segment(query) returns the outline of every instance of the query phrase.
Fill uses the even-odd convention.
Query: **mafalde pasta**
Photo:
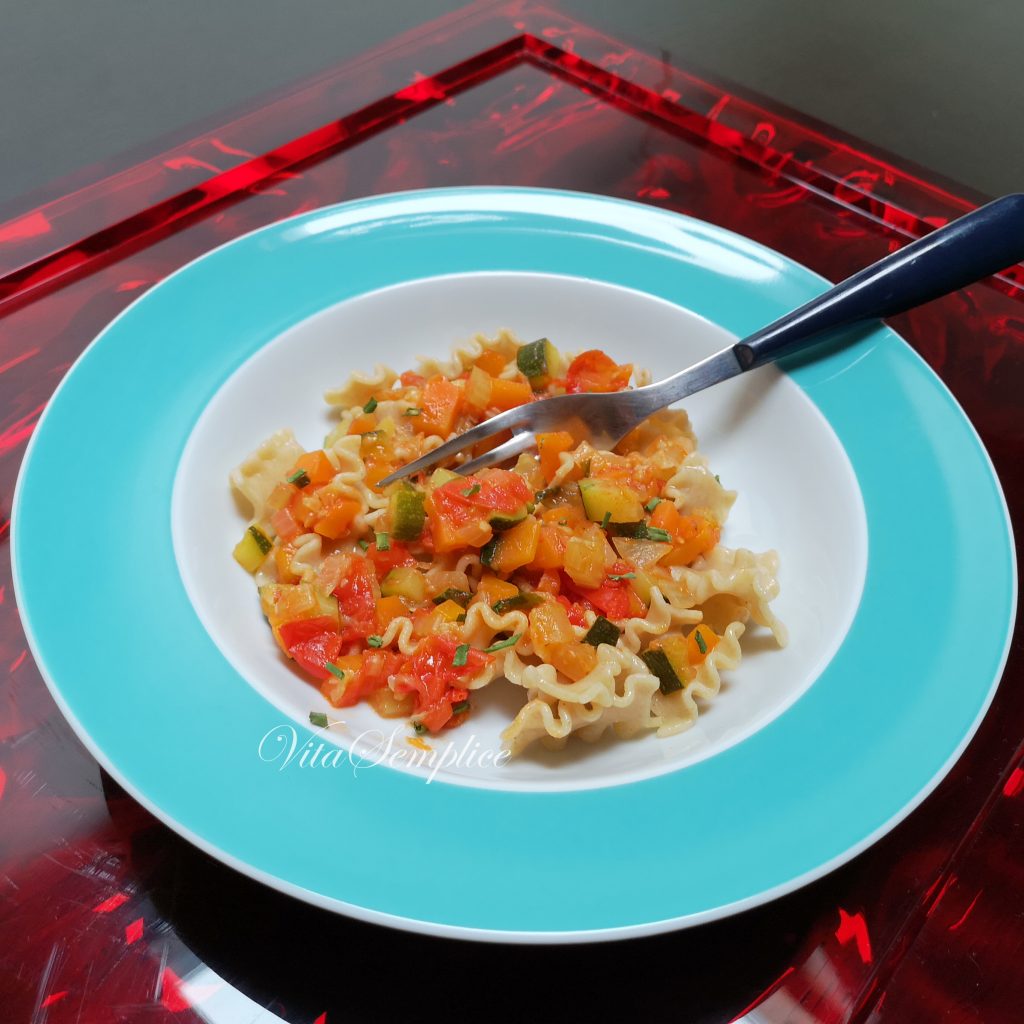
[[[281,651],[316,681],[324,698],[336,708],[367,701],[384,718],[406,718],[417,733],[438,733],[469,721],[479,691],[492,684],[520,688],[524,703],[501,737],[513,756],[536,742],[558,748],[574,736],[592,742],[607,734],[624,739],[649,731],[666,737],[687,729],[720,691],[721,675],[741,663],[740,638],[751,624],[768,628],[781,646],[786,632],[770,607],[779,590],[777,555],[724,547],[719,538],[737,494],[723,486],[700,452],[685,411],[668,409],[653,416],[611,451],[599,450],[565,432],[537,434],[537,452],[521,455],[514,466],[460,476],[459,465],[486,449],[480,446],[429,472],[383,489],[379,483],[394,470],[501,411],[556,394],[621,391],[650,378],[594,349],[566,358],[547,338],[524,344],[507,331],[492,339],[477,335],[445,361],[423,359],[418,370],[399,374],[381,365],[326,393],[339,418],[321,448],[305,451],[287,429],[272,435],[230,475],[231,484],[250,505],[252,518],[233,554],[258,584],[261,606]]]

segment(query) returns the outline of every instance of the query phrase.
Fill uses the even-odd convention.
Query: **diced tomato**
[[[338,598],[342,624],[342,637],[346,644],[363,638],[373,633],[376,623],[376,603],[378,592],[374,570],[368,559],[358,556],[352,556],[346,577],[338,584],[333,593]]]
[[[572,625],[582,627],[586,626],[586,611],[593,610],[586,602],[572,602],[565,595],[559,594],[556,599],[567,611],[569,620]]]
[[[274,512],[271,518],[271,525],[279,537],[285,542],[291,541],[301,533],[301,529],[294,517],[290,508],[284,507]]]
[[[600,350],[589,350],[576,357],[569,366],[566,377],[566,390],[570,393],[602,393],[620,391],[627,387],[632,371],[632,364],[618,365]]]
[[[284,623],[279,628],[283,646],[288,650],[297,644],[302,643],[325,633],[339,633],[339,621],[331,616],[318,616],[313,618],[299,619]]]
[[[406,387],[421,387],[427,379],[422,375],[412,371],[406,371],[401,374],[399,379],[401,384]]]
[[[289,655],[302,667],[316,678],[326,679],[329,675],[325,667],[326,663],[339,655],[342,643],[342,638],[338,631],[338,621],[328,616],[293,621],[283,624],[279,630],[282,643]]]
[[[598,589],[578,590],[581,596],[609,619],[616,620],[645,615],[646,608],[627,581],[607,580]]]
[[[454,666],[455,655],[459,645],[455,639],[434,634],[426,639],[412,658],[406,662],[395,683],[395,693],[416,691],[417,695],[416,712],[429,730],[436,731],[443,727],[452,716],[452,704],[464,699],[469,695],[459,684],[477,675],[493,661],[493,656],[474,648],[469,648],[464,666]]]
[[[517,473],[507,470],[493,469],[478,475],[452,480],[433,491],[432,498],[435,506],[442,515],[456,523],[480,517],[480,510],[506,512],[513,512],[532,499],[533,493],[523,477]]]
[[[366,553],[376,569],[378,577],[382,577],[393,568],[416,566],[416,561],[409,552],[408,547],[402,542],[391,540],[387,549],[380,552],[375,542],[370,545]]]
[[[362,656],[361,665],[352,679],[347,679],[342,698],[335,705],[341,707],[353,706],[366,696],[387,685],[389,678],[397,674],[401,665],[402,657],[390,651],[365,651]]]

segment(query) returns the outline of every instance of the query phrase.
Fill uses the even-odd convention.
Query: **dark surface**
[[[960,0],[860,0],[856,5],[797,0],[564,0],[553,5],[676,65],[726,78],[989,195],[1024,189],[1024,136],[1018,128],[1024,93],[1019,44],[1024,35],[1024,5],[1017,0],[965,4]],[[0,209],[49,181],[122,152],[357,55],[407,29],[462,5],[441,0],[381,0],[372,4],[316,0],[235,0],[158,2],[154,0],[41,0],[3,5],[0,52]]]

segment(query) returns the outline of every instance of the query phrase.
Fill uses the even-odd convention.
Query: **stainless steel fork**
[[[534,446],[536,433],[566,429],[579,443],[587,439],[598,449],[609,449],[653,413],[710,386],[761,365],[806,349],[840,330],[903,312],[988,276],[1024,259],[1024,194],[1012,194],[996,200],[923,237],[843,281],[816,298],[733,345],[660,382],[632,390],[608,394],[578,394],[550,397],[508,410],[481,423],[404,466],[381,481],[383,486],[424,470],[502,432],[511,430],[513,437],[486,453],[455,468],[464,475],[507,460]]]

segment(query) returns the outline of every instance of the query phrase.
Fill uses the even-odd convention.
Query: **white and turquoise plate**
[[[62,382],[34,434],[15,493],[13,541],[17,595],[32,651],[59,705],[89,750],[134,797],[191,842],[256,879],[329,910],[430,934],[518,942],[586,941],[648,934],[710,921],[792,891],[852,858],[910,813],[951,769],[989,706],[1007,654],[1016,596],[1015,558],[1005,502],[987,454],[958,404],[919,356],[883,326],[797,364],[765,368],[695,397],[686,405],[713,469],[739,494],[723,542],[780,553],[782,592],[775,605],[791,636],[784,651],[758,629],[744,637],[745,659],[691,731],[672,738],[607,742],[495,765],[499,733],[523,695],[501,682],[482,692],[479,713],[426,754],[407,744],[408,729],[353,708],[329,735],[308,726],[309,710],[327,710],[318,692],[278,656],[251,583],[230,556],[246,520],[228,490],[227,473],[266,435],[290,425],[307,448],[319,445],[330,424],[322,392],[380,361],[405,369],[418,353],[439,356],[475,332],[511,328],[525,339],[546,335],[565,350],[599,347],[663,376],[806,301],[826,284],[779,254],[711,225],[630,203],[572,193],[485,187],[380,196],[298,216],[241,238],[186,266],[134,303],[91,344]]]

